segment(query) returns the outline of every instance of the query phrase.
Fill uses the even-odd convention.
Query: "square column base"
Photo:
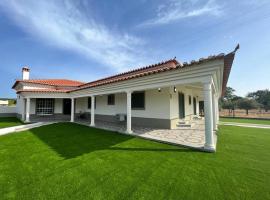
[[[128,131],[127,129],[125,132],[127,134],[132,134],[134,132],[132,130]]]
[[[214,145],[207,145],[205,144],[203,148],[204,151],[214,153],[212,152],[216,152],[216,147],[215,149]]]

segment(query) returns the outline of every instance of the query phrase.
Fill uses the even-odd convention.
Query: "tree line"
[[[246,114],[248,115],[249,110],[254,109],[258,109],[262,110],[263,109],[267,112],[270,108],[270,92],[268,89],[262,90],[256,90],[258,91],[248,93],[245,97],[243,97],[235,95],[235,91],[232,87],[227,87],[224,95],[220,100],[220,107],[223,109],[228,109],[230,113],[232,113],[234,117],[234,110],[238,108],[238,109],[242,109],[246,110]]]

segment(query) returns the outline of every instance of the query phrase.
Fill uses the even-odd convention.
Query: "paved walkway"
[[[0,129],[0,136],[3,135],[15,132],[23,131],[38,127],[51,124],[56,122],[37,122],[35,123],[27,124],[15,126],[11,127],[3,128]]]
[[[243,123],[229,122],[219,122],[220,125],[222,125],[237,126],[244,127],[257,128],[270,129],[270,125],[258,124]]]
[[[135,126],[132,127],[133,133],[130,135],[132,135],[160,142],[188,147],[195,148],[200,150],[204,150],[205,137],[204,128],[204,120],[199,120],[190,128],[168,129],[158,129],[150,128]],[[126,131],[126,126],[122,124],[118,124],[109,122],[99,121],[96,120],[95,125],[95,127],[102,129],[114,131],[126,134],[128,134],[124,132]],[[83,124],[85,125],[89,125],[89,121],[77,121],[77,123]],[[215,143],[216,141],[216,134],[215,136]]]

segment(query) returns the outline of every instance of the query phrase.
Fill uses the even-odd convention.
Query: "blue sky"
[[[21,78],[21,66],[30,66],[30,78],[64,78],[85,81],[90,81],[110,75],[175,57],[182,62],[188,61],[214,54],[227,53],[233,50],[238,42],[241,48],[237,53],[228,85],[236,89],[237,95],[246,95],[248,91],[270,88],[270,0],[230,1],[209,0],[169,0],[165,1],[157,0],[143,0],[131,1],[117,0],[97,1],[85,0],[79,1],[65,0],[44,1],[28,0],[0,0],[0,97],[15,97],[15,92],[10,89],[15,79]]]

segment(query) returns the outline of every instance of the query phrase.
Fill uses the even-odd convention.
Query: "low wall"
[[[16,106],[0,106],[0,117],[16,117]]]
[[[237,110],[231,111],[233,110],[223,109],[225,110],[221,110],[219,114],[220,114],[220,117],[230,117],[247,118],[266,119],[270,119],[270,111],[267,112],[264,110],[253,109],[248,111],[248,115],[245,110],[235,109]]]

